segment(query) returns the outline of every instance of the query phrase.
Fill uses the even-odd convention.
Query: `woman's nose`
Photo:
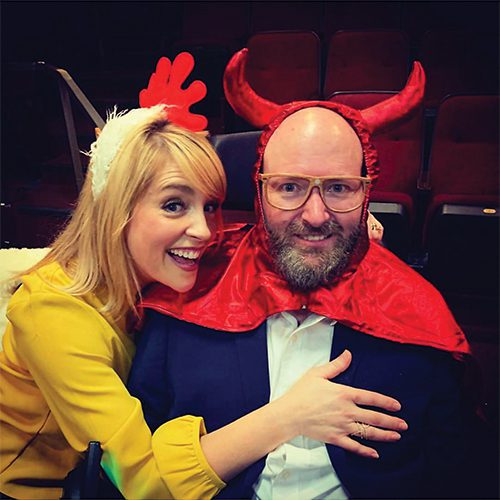
[[[203,209],[197,209],[192,215],[189,227],[186,231],[187,235],[202,241],[207,241],[211,239],[212,233],[210,228],[207,222],[206,213]]]

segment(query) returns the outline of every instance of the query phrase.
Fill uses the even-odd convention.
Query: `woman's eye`
[[[207,213],[215,213],[219,207],[219,203],[216,201],[215,201],[207,203],[204,207],[204,211]]]
[[[173,214],[179,214],[183,212],[186,208],[186,204],[181,200],[170,200],[163,204],[162,209],[168,213]]]

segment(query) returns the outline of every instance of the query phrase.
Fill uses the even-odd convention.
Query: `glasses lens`
[[[304,203],[307,196],[309,184],[309,180],[300,178],[281,176],[276,176],[268,178],[266,188],[267,197],[270,204],[278,208],[287,209],[294,209],[299,207]]]
[[[330,179],[323,182],[323,196],[327,207],[333,210],[348,210],[358,206],[363,201],[364,195],[364,184],[361,180],[355,179]]]

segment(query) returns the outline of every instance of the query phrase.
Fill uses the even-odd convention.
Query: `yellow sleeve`
[[[130,350],[126,348],[127,339],[120,336],[97,310],[84,301],[64,293],[31,293],[27,300],[11,304],[8,315],[13,327],[17,350],[46,401],[70,446],[81,453],[90,440],[99,440],[104,451],[103,463],[126,498],[186,498],[185,491],[196,491],[197,498],[213,496],[224,484],[219,480],[202,455],[199,440],[203,427],[199,418],[185,417],[168,423],[158,429],[153,438],[144,419],[140,403],[128,393],[123,381],[127,376],[130,363]]]

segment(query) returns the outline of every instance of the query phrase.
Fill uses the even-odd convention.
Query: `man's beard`
[[[266,223],[270,239],[270,250],[279,272],[294,289],[307,292],[331,281],[342,274],[346,267],[360,234],[360,225],[356,226],[348,236],[344,237],[342,227],[333,220],[329,220],[319,227],[314,227],[306,222],[296,221],[289,224],[285,230],[276,230]],[[331,235],[330,237],[335,239],[335,244],[333,248],[327,249],[298,247],[294,243],[295,235],[305,236]],[[315,259],[308,259],[307,256],[315,256]]]

